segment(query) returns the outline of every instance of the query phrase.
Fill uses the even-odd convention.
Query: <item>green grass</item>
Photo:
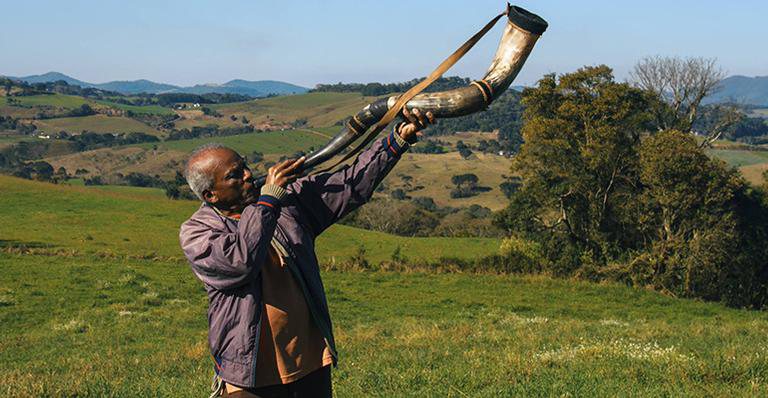
[[[596,284],[538,276],[516,276],[332,271],[323,273],[340,356],[339,367],[332,372],[337,397],[651,396],[768,396],[768,313],[729,309],[719,304],[675,299],[650,291],[613,284]],[[170,201],[140,189],[52,185],[0,176],[0,371],[3,375],[0,391],[4,396],[150,397],[205,396],[212,369],[207,347],[206,294],[180,256],[177,238],[179,224],[198,207],[194,202]],[[446,254],[470,258],[494,252],[499,242],[493,239],[405,238],[336,225],[317,241],[322,262],[351,255],[364,243],[371,261],[386,260],[399,244],[407,257],[433,259]]]
[[[74,109],[86,104],[92,105],[94,103],[84,97],[60,94],[52,94],[50,95],[44,95],[22,96],[13,97],[17,102],[24,106],[45,107],[51,107],[69,109]]]
[[[86,186],[83,179],[77,178],[73,178],[61,183],[63,185],[75,186],[80,187],[85,187],[93,191],[91,194],[96,195],[100,192],[110,192],[124,194],[127,196],[136,197],[144,197],[148,199],[165,199],[166,197],[164,190],[159,188],[112,185],[92,185]]]
[[[332,125],[338,121],[354,115],[366,105],[374,101],[376,97],[364,97],[357,93],[342,93],[322,92],[269,98],[239,103],[212,105],[215,109],[226,117],[233,115],[241,116],[245,115],[253,122],[264,122],[268,117],[272,120],[289,123],[297,119],[306,119],[309,126],[316,127],[323,127]]]
[[[285,131],[277,131],[237,135],[221,137],[212,137],[196,139],[163,142],[157,146],[164,149],[190,152],[199,146],[207,143],[214,142],[228,146],[245,155],[250,154],[256,151],[266,154],[285,154],[289,155],[301,150],[306,151],[311,147],[317,148],[327,143],[328,138],[302,130],[287,130]]]
[[[717,149],[706,151],[711,155],[713,155],[723,160],[733,167],[737,167],[753,165],[768,162],[768,151],[758,151],[736,150],[722,150]]]
[[[112,101],[96,100],[92,100],[78,96],[59,94],[52,94],[50,95],[43,95],[23,96],[13,97],[17,102],[24,106],[61,108],[69,110],[77,108],[85,104],[93,106],[97,104],[123,110],[130,110],[136,113],[150,114],[171,115],[174,113],[171,109],[159,106],[137,106],[121,104]],[[0,105],[7,105],[5,97],[0,97]]]
[[[173,115],[174,113],[172,109],[156,105],[139,106],[122,104],[115,102],[101,100],[97,100],[96,103],[113,108],[122,110],[127,111],[131,111],[137,114],[146,114],[169,115]]]
[[[398,396],[492,397],[501,396],[763,396],[768,395],[768,344],[765,340],[768,320],[765,313],[727,309],[719,305],[675,299],[617,285],[600,285],[539,277],[475,275],[324,272],[324,277],[340,355],[339,367],[332,372],[337,397]],[[211,372],[206,339],[206,294],[187,266],[166,262],[89,257],[56,257],[0,254],[0,370],[3,374],[0,392],[7,396],[150,397],[205,396]]]
[[[0,239],[14,242],[18,245],[43,246],[86,253],[143,256],[156,256],[183,259],[178,242],[178,227],[200,206],[197,202],[167,200],[156,190],[126,187],[95,187],[56,185],[0,176],[0,216]],[[361,245],[365,248],[369,260],[375,262],[388,260],[397,247],[409,258],[431,260],[446,256],[469,259],[497,252],[498,239],[480,238],[407,238],[338,225],[323,233],[318,240],[318,257],[324,261],[341,261],[353,256]]]
[[[20,142],[25,141],[31,141],[36,139],[36,138],[24,135],[14,134],[4,134],[0,133],[0,149],[7,146]]]
[[[148,125],[127,117],[117,116],[108,116],[99,114],[90,116],[80,117],[73,117],[49,119],[36,121],[35,123],[40,131],[45,131],[51,133],[55,133],[63,130],[71,134],[78,134],[84,131],[90,131],[100,133],[120,133],[141,132],[153,135],[161,135],[162,133]]]

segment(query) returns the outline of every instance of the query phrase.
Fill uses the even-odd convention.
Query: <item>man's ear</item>
[[[208,203],[214,204],[218,202],[218,197],[216,193],[208,190],[204,190],[202,194],[203,194],[203,199]]]

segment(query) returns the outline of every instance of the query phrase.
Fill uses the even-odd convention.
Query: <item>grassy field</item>
[[[124,110],[130,110],[136,113],[170,115],[174,113],[171,109],[159,106],[136,106],[121,104],[115,102],[100,100],[93,100],[78,96],[59,94],[45,95],[21,96],[12,97],[21,105],[27,107],[50,108],[55,108],[63,110],[71,110],[87,104],[95,108],[102,107],[106,107]],[[5,97],[0,97],[0,107],[7,105],[7,101]]]
[[[339,348],[340,364],[333,374],[337,397],[447,396],[765,396],[768,392],[768,313],[734,310],[715,304],[676,299],[614,284],[593,284],[535,276],[517,276],[364,272],[323,272]],[[77,186],[60,186],[0,176],[0,327],[0,393],[6,396],[150,397],[204,396],[212,370],[206,342],[206,297],[202,287],[179,256],[177,226],[197,207],[196,203],[164,200],[130,188],[114,190]],[[441,255],[475,256],[495,252],[498,242],[492,239],[402,238],[339,226],[331,229],[317,242],[321,260],[352,254],[361,241],[373,261],[387,259],[398,244],[406,255],[436,258]]]
[[[93,101],[101,105],[109,107],[126,111],[130,111],[139,114],[146,114],[169,115],[173,115],[174,111],[170,108],[154,105],[143,106],[127,105],[109,101],[97,100]]]
[[[56,133],[63,130],[71,134],[78,134],[84,131],[90,131],[100,133],[119,133],[142,132],[148,134],[160,136],[163,133],[145,124],[131,118],[119,116],[108,116],[100,114],[91,116],[59,118],[34,121],[39,131],[43,131],[49,133]]]
[[[248,154],[258,151],[265,154],[285,154],[289,155],[301,150],[307,151],[311,147],[319,147],[327,143],[328,139],[311,131],[299,130],[288,130],[284,131],[277,131],[237,135],[221,137],[212,137],[196,139],[173,141],[168,141],[158,144],[159,148],[184,152],[190,152],[199,146],[211,142],[216,142],[230,147],[243,154]],[[146,147],[152,145],[142,145]]]
[[[415,197],[422,196],[431,197],[439,206],[467,207],[473,204],[477,204],[495,210],[499,210],[505,207],[508,201],[504,196],[499,187],[503,180],[502,175],[510,175],[511,160],[501,156],[484,154],[477,152],[468,160],[462,159],[457,151],[444,154],[416,154],[406,153],[402,158],[398,166],[385,181],[390,190],[400,188],[408,190],[402,176],[409,176],[413,178],[409,183],[412,188],[420,186],[424,188],[407,192],[409,196]],[[467,173],[472,173],[478,176],[479,185],[491,189],[468,198],[450,198],[450,192],[455,186],[451,182],[452,176]]]
[[[77,108],[85,104],[93,105],[93,102],[83,97],[60,94],[52,94],[50,95],[43,95],[21,96],[13,97],[18,103],[24,106],[61,108],[62,109],[69,110]]]
[[[30,141],[36,139],[33,137],[13,133],[8,133],[8,134],[0,132],[0,149],[14,144],[23,141]]]
[[[768,151],[758,151],[736,150],[724,150],[714,149],[707,152],[723,160],[733,167],[739,167],[753,165],[768,162]]]
[[[754,185],[761,185],[766,182],[763,175],[768,169],[768,163],[761,163],[745,166],[740,167],[739,170],[747,181]]]
[[[366,105],[374,101],[376,97],[364,97],[357,93],[309,93],[307,94],[275,97],[240,103],[215,105],[211,107],[224,115],[227,121],[230,115],[245,116],[253,123],[264,123],[268,121],[285,122],[289,123],[299,119],[306,119],[309,126],[316,127],[323,127],[332,125],[338,121],[351,116],[359,111]]]
[[[83,253],[182,259],[178,243],[178,226],[200,206],[197,202],[168,200],[162,197],[148,196],[144,189],[121,188],[115,189],[45,184],[0,175],[0,208],[15,210],[0,212],[0,239],[31,247],[41,246],[53,249],[72,250]],[[387,260],[398,246],[408,257],[435,260],[443,256],[469,259],[497,252],[498,239],[482,238],[406,238],[339,225],[325,232],[318,240],[318,257],[324,260],[344,260],[355,254],[361,245],[365,247],[369,260],[376,262]],[[18,228],[24,222],[28,227]]]
[[[138,172],[150,175],[159,175],[166,179],[174,177],[176,170],[180,169],[186,156],[184,152],[159,149],[155,152],[151,147],[147,148],[132,146],[105,148],[50,157],[45,159],[57,169],[62,166],[72,174],[79,169],[88,170],[88,175],[96,175],[109,176],[118,173],[126,175],[132,172]]]
[[[680,300],[615,285],[598,285],[540,277],[324,272],[324,277],[339,348],[340,363],[333,373],[337,397],[443,396],[448,397],[542,396],[765,396],[768,392],[768,345],[765,340],[768,321],[765,313],[730,310],[719,305]],[[83,256],[24,256],[0,253],[0,369],[4,376],[0,391],[6,396],[151,397],[204,396],[212,370],[206,342],[206,295],[187,267],[176,263]]]

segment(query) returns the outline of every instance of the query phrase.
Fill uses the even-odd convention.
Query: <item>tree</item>
[[[638,232],[635,226],[638,215],[634,198],[639,189],[637,149],[649,119],[647,95],[628,84],[615,82],[611,69],[605,66],[583,68],[559,78],[552,74],[541,79],[536,87],[524,90],[523,101],[525,106],[523,134],[524,143],[513,161],[512,174],[521,177],[522,185],[512,194],[509,207],[498,216],[497,222],[509,231],[544,243],[552,263],[562,268],[554,272],[569,273],[581,265],[585,256],[599,262],[619,255],[627,249],[639,246]]]
[[[87,104],[83,104],[78,108],[74,109],[69,112],[69,116],[77,117],[93,115],[97,113],[92,109],[92,107]]]
[[[768,272],[764,240],[768,229],[768,209],[762,192],[751,189],[736,170],[728,167],[722,162],[710,159],[690,135],[675,131],[666,131],[644,140],[640,153],[641,181],[646,188],[641,200],[645,208],[641,220],[645,232],[651,243],[649,250],[633,259],[630,266],[631,280],[638,285],[648,285],[677,296],[722,300],[732,305],[761,307],[768,301]]]
[[[700,147],[708,147],[722,136],[732,139],[736,139],[740,137],[737,131],[746,117],[733,106],[727,105],[719,105],[702,106],[700,115],[691,127],[706,134],[706,138],[701,143]],[[753,134],[745,133],[744,135],[761,135],[759,134]]]
[[[498,186],[507,199],[511,198],[512,194],[522,185],[522,181],[519,177],[515,176],[510,177],[502,176],[505,180]]]
[[[686,132],[690,131],[698,116],[699,108],[702,101],[707,95],[713,93],[724,76],[724,72],[717,64],[715,58],[691,57],[687,58],[654,56],[641,59],[635,66],[630,76],[634,84],[652,94],[659,101],[653,107],[656,124],[659,130],[674,129]]]
[[[478,189],[478,179],[477,175],[470,173],[466,173],[468,174],[455,175],[451,177],[451,181],[456,187],[451,191],[450,196],[453,198],[461,198],[470,197],[476,194]]]
[[[468,146],[461,140],[458,140],[456,144],[456,148],[460,155],[463,159],[468,159],[472,154],[472,152]]]

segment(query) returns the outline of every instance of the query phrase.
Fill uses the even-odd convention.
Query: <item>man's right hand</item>
[[[268,174],[266,178],[265,184],[273,184],[285,188],[290,183],[296,180],[302,174],[301,167],[306,159],[304,156],[298,159],[290,159],[273,166],[268,169]]]

